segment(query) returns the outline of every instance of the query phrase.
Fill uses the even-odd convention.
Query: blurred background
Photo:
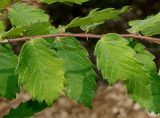
[[[98,81],[97,79],[98,86],[95,99],[93,102],[93,109],[89,109],[80,104],[78,104],[74,101],[70,100],[66,97],[61,97],[52,107],[45,110],[39,113],[34,116],[36,118],[156,118],[160,117],[155,115],[154,113],[149,113],[143,109],[136,103],[135,104],[127,94],[123,82],[119,82],[113,86],[109,86],[107,82],[103,80],[101,74],[96,70],[96,71],[98,74]],[[129,33],[125,30],[129,28],[128,21],[136,19],[143,19],[150,15],[157,14],[160,10],[160,0],[90,0],[82,5],[73,4],[65,3],[57,3],[49,5],[43,4],[38,4],[36,1],[38,0],[23,0],[36,6],[43,8],[51,17],[50,19],[53,25],[57,27],[60,25],[65,25],[67,24],[76,17],[80,16],[81,17],[86,16],[92,9],[97,8],[101,9],[115,7],[113,8],[119,9],[124,6],[131,6],[132,10],[129,12],[121,15],[120,19],[116,20],[109,21],[106,23],[97,27],[95,30],[90,31],[90,33],[98,34],[102,34],[112,32],[121,33],[119,34]],[[158,67],[160,67],[160,46],[154,44],[141,41],[146,47],[146,49],[153,53],[156,56],[155,61]],[[97,40],[84,40],[79,39],[84,47],[85,46],[89,53],[90,53],[90,57],[94,64],[95,64],[95,60],[93,53],[94,48]],[[82,32],[80,28],[76,28],[68,30],[68,32],[77,32],[75,33]],[[95,70],[97,66],[95,65]],[[158,37],[160,36],[155,36]]]

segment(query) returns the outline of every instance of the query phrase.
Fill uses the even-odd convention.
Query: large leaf
[[[46,14],[45,14],[43,10],[35,8],[31,6],[27,5],[23,3],[17,3],[13,5],[9,10],[9,17],[13,26],[28,26],[34,23],[43,22],[48,22],[49,20],[49,16]]]
[[[13,53],[10,48],[11,47],[5,46],[7,47],[1,46],[0,47],[0,96],[6,97],[6,98],[10,99],[14,98],[17,92],[19,91],[18,86],[18,80],[17,80],[18,78],[16,74],[15,75],[15,70],[17,63],[17,58]]]
[[[96,27],[96,26],[101,24],[108,20],[113,19],[117,19],[121,13],[123,13],[129,10],[127,9],[130,7],[123,7],[123,8],[119,10],[115,10],[114,8],[108,8],[103,10],[93,9],[89,14],[89,15],[83,18],[80,18],[78,17],[71,21],[66,27],[67,28],[76,27],[80,26],[83,30],[87,31]]]
[[[73,3],[82,4],[84,2],[89,1],[87,0],[39,0],[44,3],[51,4],[57,2],[69,2]]]
[[[128,42],[127,40],[121,37],[117,34],[108,34],[104,36],[103,36],[100,41],[99,40],[96,46],[95,53],[97,61],[97,65],[98,67],[102,72],[103,77],[108,80],[110,84],[112,84],[119,80],[126,80],[131,78],[131,77],[135,78],[134,77],[142,79],[149,79],[149,77],[148,75],[143,68],[142,64],[134,57],[135,52],[132,48],[128,46]]]
[[[29,118],[35,114],[35,113],[39,112],[47,107],[47,105],[43,103],[44,104],[40,104],[36,101],[30,101],[25,103],[24,103],[20,105],[17,109],[12,109],[9,113],[8,115],[4,116],[4,118]]]
[[[128,31],[131,33],[136,33],[140,32],[144,35],[151,36],[156,34],[160,34],[160,28],[159,30],[160,20],[160,13],[157,14],[157,15],[146,18],[148,19],[141,20],[137,20],[131,21],[129,22],[129,26],[131,26],[130,30],[129,28]]]
[[[55,52],[49,48],[49,44],[45,41],[42,39],[37,39],[25,43],[25,44],[22,49],[19,59],[18,71],[19,73],[19,84],[23,84],[25,89],[25,91],[29,92],[31,96],[33,99],[37,99],[41,103],[44,99],[48,105],[51,105],[56,98],[60,95],[63,89],[64,78],[63,73],[64,75],[63,62],[63,61],[57,57]]]
[[[58,54],[61,58],[65,60],[65,66],[66,88],[66,92],[69,97],[76,100],[79,103],[84,103],[86,106],[91,107],[92,105],[92,101],[95,95],[95,91],[96,85],[95,78],[96,78],[94,70],[92,68],[93,65],[92,64],[88,58],[88,54],[87,52],[80,44],[75,38],[70,37],[68,38],[57,38],[54,43],[53,47],[56,48]]]
[[[139,104],[145,108],[146,108],[151,111],[154,111],[156,113],[160,112],[160,104],[159,100],[160,96],[160,77],[158,75],[155,64],[153,61],[154,57],[152,54],[145,50],[143,45],[139,44],[136,44],[134,47],[134,48],[136,51],[135,57],[137,58],[139,62],[143,64],[143,66],[147,72],[145,72],[150,74],[150,79],[142,79],[135,77],[129,78],[131,79],[126,80],[126,85],[128,93],[129,94],[132,96],[133,100],[137,101]]]

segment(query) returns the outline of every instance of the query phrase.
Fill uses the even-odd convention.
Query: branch
[[[88,34],[84,33],[77,33],[73,34],[63,33],[61,34],[50,34],[46,35],[30,36],[26,36],[18,38],[9,39],[5,39],[1,41],[0,40],[0,44],[10,43],[15,42],[21,41],[25,41],[33,39],[44,38],[48,38],[63,37],[72,37],[87,38],[100,39],[103,35]],[[160,38],[149,37],[135,34],[120,34],[122,37],[127,38],[131,38],[144,40],[148,42],[152,42],[158,44],[160,44]]]

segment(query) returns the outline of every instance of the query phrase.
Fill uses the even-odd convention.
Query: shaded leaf
[[[0,21],[0,33],[1,33],[5,31],[5,26],[3,22],[4,21]]]
[[[146,71],[150,76],[149,80],[147,79],[142,79],[134,77],[130,78],[131,79],[126,80],[126,85],[128,93],[132,97],[134,101],[138,102],[141,106],[149,110],[150,111],[154,111],[156,113],[160,112],[160,107],[159,109],[160,104],[159,100],[160,96],[160,90],[159,92],[160,86],[160,77],[157,72],[155,63],[153,62],[154,56],[152,54],[145,50],[143,45],[141,44],[137,44],[133,47],[136,51],[135,57],[139,60],[138,61],[143,64],[143,66]]]
[[[96,86],[95,77],[96,79],[95,73],[93,69],[93,65],[92,64],[88,58],[88,54],[86,50],[81,46],[77,39],[70,37],[66,38],[57,38],[53,44],[53,47],[56,49],[58,54],[61,58],[65,60],[65,69],[66,87],[66,92],[68,96],[72,99],[75,99],[78,103],[82,103],[89,107],[92,107],[92,101],[95,96],[95,92]]]
[[[7,47],[3,46],[0,46],[0,96],[6,97],[6,98],[10,99],[14,98],[16,94],[19,90],[18,85],[18,77],[15,73],[15,69],[17,65],[17,58],[13,53],[10,48],[11,47],[5,46]]]
[[[12,109],[8,115],[3,117],[6,118],[25,118],[28,117],[26,118],[33,116],[35,113],[39,112],[47,107],[47,105],[43,103],[41,104],[40,104],[36,101],[30,101],[26,103],[22,103],[17,109]]]

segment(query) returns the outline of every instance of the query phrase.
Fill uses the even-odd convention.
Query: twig
[[[30,36],[26,36],[18,38],[9,39],[5,39],[1,41],[0,40],[0,44],[10,43],[15,42],[21,41],[25,41],[33,39],[44,38],[48,38],[63,37],[72,37],[87,38],[99,39],[104,35],[87,34],[89,33],[85,34],[87,33],[77,33],[73,34],[63,33],[61,34],[50,34],[46,35]],[[122,37],[127,38],[131,38],[144,40],[150,42],[157,43],[155,44],[160,44],[160,38],[149,37],[135,34],[120,34]]]
[[[155,44],[160,44],[160,38],[157,38],[145,36],[134,34],[121,34],[122,37],[127,38],[131,38],[144,40],[150,42],[157,43]]]
[[[90,38],[99,39],[104,35],[99,35],[82,33],[70,34],[65,33],[61,34],[54,34],[44,35],[32,36],[28,36],[17,38],[9,39],[5,39],[1,41],[0,40],[0,44],[10,43],[15,42],[21,41],[25,41],[33,39],[43,38],[47,38],[64,37],[72,37],[87,38],[87,39]],[[20,88],[22,89],[20,94],[18,95],[17,95],[16,99],[14,99],[10,101],[7,100],[3,98],[0,98],[0,117],[4,116],[4,115],[8,114],[8,113],[11,109],[15,109],[22,103],[24,103],[30,100],[31,99],[29,94],[23,93],[23,86]],[[157,43],[155,44],[160,44],[160,38],[156,38],[150,37],[134,34],[120,34],[122,37],[127,38],[131,38],[144,40],[150,42]]]

